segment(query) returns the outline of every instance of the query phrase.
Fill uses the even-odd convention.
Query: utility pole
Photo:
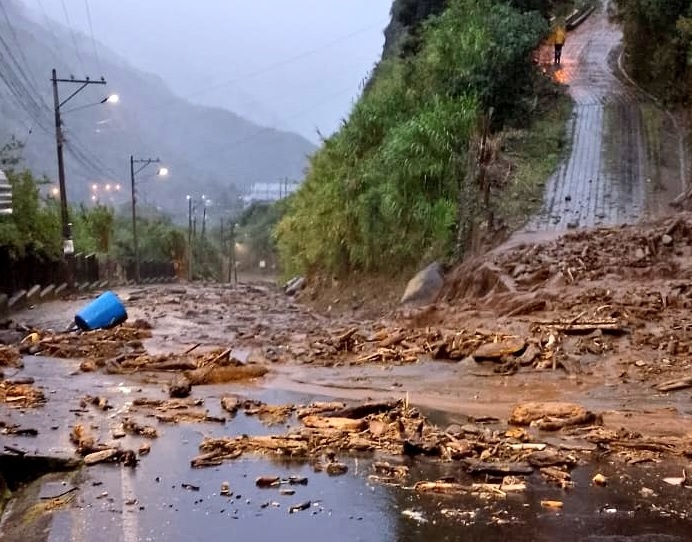
[[[225,242],[224,237],[224,221],[222,216],[220,219],[220,242],[221,264],[221,269],[219,277],[219,281],[223,283],[224,271],[223,273],[224,263]]]
[[[61,107],[63,106],[90,84],[106,85],[105,79],[93,80],[86,78],[82,80],[73,78],[67,79],[58,79],[56,70],[53,69],[51,78],[53,89],[56,138],[61,214],[61,219],[63,246],[63,255],[67,263],[68,285],[73,286],[75,279],[74,245],[72,237],[72,225],[69,220],[63,151],[64,137],[62,130]],[[67,83],[81,85],[61,103],[59,96],[58,83]]]
[[[202,225],[201,238],[203,239],[205,238],[206,224],[206,213],[207,215],[206,201],[203,207],[203,216]]]
[[[135,283],[140,284],[140,267],[137,228],[136,215],[136,183],[135,178],[136,174],[140,172],[149,165],[155,163],[160,163],[160,159],[136,159],[131,154],[130,159],[131,185],[131,201],[132,221],[135,276]],[[160,168],[157,174],[164,176],[169,172],[166,168]],[[134,164],[144,164],[135,172]]]
[[[188,282],[192,282],[192,205],[192,198],[189,194],[187,197],[188,203]]]
[[[228,279],[229,284],[233,277],[236,287],[238,283],[237,268],[235,254],[235,231],[236,225],[234,221],[231,221],[230,228],[230,261]]]

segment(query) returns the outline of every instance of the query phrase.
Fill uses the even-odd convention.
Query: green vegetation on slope
[[[689,0],[616,0],[623,24],[627,66],[628,70],[635,79],[650,91],[670,102],[687,103],[692,97],[692,20],[692,5]]]
[[[493,132],[527,117],[537,106],[533,99],[536,74],[530,57],[548,29],[544,18],[537,12],[523,12],[507,4],[490,0],[450,0],[448,8],[422,25],[420,50],[408,57],[384,58],[371,82],[340,131],[325,142],[324,146],[312,159],[308,176],[277,228],[278,246],[285,272],[323,271],[338,274],[353,270],[389,272],[416,265],[422,260],[450,255],[459,231],[462,244],[467,244],[482,221],[489,222],[495,214],[497,202],[486,199],[491,183],[489,171],[479,176],[477,163],[487,159],[488,147],[497,140],[493,134],[486,140],[483,127],[490,118]],[[485,148],[479,161],[480,148]]]

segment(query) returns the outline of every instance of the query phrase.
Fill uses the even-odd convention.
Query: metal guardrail
[[[12,214],[13,210],[12,201],[12,188],[6,176],[2,170],[0,170],[0,215],[8,215]]]

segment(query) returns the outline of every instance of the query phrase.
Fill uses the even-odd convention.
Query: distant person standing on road
[[[554,63],[560,66],[562,50],[566,40],[566,31],[563,25],[559,24],[556,28],[553,35],[554,51]]]

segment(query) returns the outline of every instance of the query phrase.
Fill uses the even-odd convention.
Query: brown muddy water
[[[463,496],[420,495],[407,488],[380,485],[367,480],[373,456],[339,457],[350,466],[348,473],[338,478],[315,472],[308,464],[247,456],[214,468],[191,469],[189,463],[204,435],[272,434],[285,431],[283,426],[268,427],[242,413],[222,424],[157,425],[161,435],[136,469],[101,464],[57,481],[41,481],[24,492],[56,495],[75,485],[79,488],[71,505],[51,512],[41,529],[28,529],[20,495],[9,507],[2,524],[2,540],[39,540],[177,541],[233,539],[259,542],[328,540],[391,542],[476,541],[547,541],[560,540],[664,542],[691,540],[688,513],[692,491],[663,483],[664,476],[680,476],[682,464],[627,466],[606,462],[578,468],[573,473],[575,488],[566,492],[548,485],[538,476],[529,477],[529,490],[502,500]],[[6,421],[39,428],[38,438],[3,436],[2,442],[34,453],[73,454],[67,436],[73,423],[89,423],[105,431],[135,397],[164,398],[163,386],[143,384],[106,375],[74,373],[75,363],[43,358],[28,358],[22,376],[32,376],[44,387],[50,401],[42,409],[8,412]],[[226,386],[195,388],[194,394],[203,396],[211,414],[220,414],[219,399],[222,394],[233,393],[274,404],[310,402],[324,397],[272,390]],[[452,476],[467,484],[472,482],[455,463],[385,458],[411,467],[410,483]],[[278,489],[260,489],[255,486],[256,477],[269,474],[306,476],[309,484],[292,486],[295,495],[281,495]],[[116,408],[111,412],[71,413],[85,393],[105,395]],[[547,499],[564,501],[564,508],[558,512],[543,508],[539,502]],[[607,487],[593,487],[589,480],[598,471],[609,479]],[[439,424],[460,420],[441,412],[427,412]],[[143,440],[127,436],[122,446],[136,448]],[[228,482],[233,495],[227,498],[219,494],[223,482]],[[290,507],[310,500],[310,507],[290,514]]]

